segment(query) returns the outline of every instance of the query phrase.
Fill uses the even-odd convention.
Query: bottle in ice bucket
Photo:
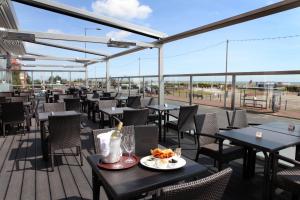
[[[113,133],[112,134],[110,140],[110,151],[109,155],[105,158],[104,162],[109,163],[115,163],[119,161],[122,155],[121,146],[121,136],[122,138],[121,129],[123,128],[123,124],[121,121],[117,126]]]

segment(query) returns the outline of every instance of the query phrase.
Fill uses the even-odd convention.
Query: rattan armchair
[[[226,113],[228,124],[228,128],[236,129],[243,128],[250,126],[260,125],[261,124],[254,123],[250,123],[248,122],[247,111],[245,110],[235,110],[233,111],[226,111]]]
[[[181,146],[180,142],[180,138],[184,137],[183,136],[183,132],[191,131],[195,131],[194,117],[197,113],[198,109],[198,105],[195,105],[191,106],[180,106],[179,115],[178,117],[170,114],[166,114],[171,116],[178,119],[174,121],[168,121],[165,126],[164,131],[164,135],[166,135],[166,128],[170,128],[176,130],[177,132],[178,145],[179,147]],[[181,133],[181,137],[180,135]]]
[[[63,102],[59,103],[45,103],[43,104],[43,108],[44,112],[55,112],[64,111],[66,110],[65,105],[65,103]]]
[[[286,157],[280,155],[276,155],[276,159],[285,161],[294,165],[294,167],[290,167],[282,170],[278,172],[277,171],[276,182],[277,187],[278,187],[284,190],[288,191],[292,193],[292,199],[298,199],[300,196],[300,162]]]
[[[65,106],[67,111],[73,110],[74,111],[80,112],[81,110],[81,106],[80,99],[78,98],[64,98]]]
[[[177,185],[169,186],[162,189],[159,199],[162,200],[180,200],[184,199],[191,200],[219,200],[221,199],[229,181],[232,173],[232,168],[228,168],[209,176],[198,180]]]
[[[23,103],[21,102],[13,102],[9,103],[3,103],[2,106],[2,117],[1,115],[2,131],[3,135],[5,138],[6,130],[6,125],[10,124],[14,125],[15,124],[21,125],[23,132],[24,133],[25,133],[24,128],[25,124],[25,120]]]
[[[127,107],[137,108],[141,108],[141,96],[128,96],[127,103]]]
[[[200,154],[208,156],[212,158],[216,161],[218,161],[218,171],[222,170],[222,164],[230,162],[230,161],[244,157],[244,150],[242,147],[236,146],[229,144],[223,144],[224,139],[218,137],[219,130],[216,113],[208,113],[206,114],[202,114],[196,115],[194,119],[195,121],[197,141],[197,151],[195,160],[198,160]]]
[[[99,127],[101,127],[101,122],[105,122],[104,123],[103,126],[109,124],[109,117],[106,115],[102,116],[104,117],[103,121],[102,121],[102,117],[100,113],[100,109],[110,108],[118,106],[117,105],[117,101],[115,100],[98,100],[97,103],[94,104],[93,113],[92,117],[96,119],[96,115],[98,115],[100,120],[99,123]]]
[[[45,141],[48,147],[48,156],[50,153],[51,157],[51,163],[52,169],[53,171],[54,163],[54,157],[55,151],[60,149],[76,147],[77,152],[76,153],[80,155],[81,166],[83,162],[82,159],[81,149],[80,126],[80,114],[76,114],[74,115],[68,115],[58,116],[52,115],[54,116],[49,116],[49,134]]]
[[[145,108],[144,109],[126,110],[125,109],[123,113],[123,117],[122,122],[123,122],[125,126],[134,125],[146,125],[148,120],[149,109]]]

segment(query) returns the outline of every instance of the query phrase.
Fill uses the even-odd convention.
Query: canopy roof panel
[[[10,1],[5,0],[1,0],[3,1],[0,1],[0,27],[10,29],[17,29],[18,31],[18,26],[17,19],[15,15],[13,7]],[[18,40],[4,40],[3,38],[5,33],[1,32],[0,35],[0,50],[1,54],[9,54],[22,55],[26,53],[26,51],[22,41]]]

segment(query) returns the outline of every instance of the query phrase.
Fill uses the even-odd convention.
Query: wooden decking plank
[[[4,163],[0,176],[0,199],[5,199],[6,194],[7,190],[10,180],[12,173],[13,168],[15,163],[15,159],[18,153],[19,141],[21,137],[20,135],[16,135],[13,140],[5,160]],[[8,136],[6,137],[10,137],[12,136]]]
[[[27,200],[28,199],[35,199],[35,186],[36,188],[35,181],[36,155],[36,145],[35,134],[37,133],[30,133],[29,135],[28,142],[28,146],[26,158],[25,163],[25,170],[23,180],[22,191],[21,195],[21,199]]]
[[[92,170],[88,162],[87,161],[87,156],[91,155],[90,154],[87,150],[83,149],[82,151],[83,159],[83,164],[82,169],[90,185],[92,186]]]
[[[81,167],[80,161],[79,161],[75,158],[80,156],[72,155],[75,152],[70,149],[66,149],[64,150],[63,150],[66,156],[65,157],[69,167],[77,185],[80,194],[83,199],[92,199],[92,188],[89,184],[88,180],[86,179],[85,175],[82,170]],[[67,156],[70,154],[71,154],[71,156]]]
[[[0,135],[0,152],[1,150],[3,145],[7,137],[1,137]]]
[[[10,152],[9,152],[15,136],[7,136],[5,141],[2,146],[0,153],[0,176],[2,171],[2,170],[4,166],[5,161],[7,157]]]
[[[25,161],[27,152],[28,139],[28,135],[27,133],[24,137],[23,134],[19,142],[19,146],[17,150],[17,154],[15,158],[15,162],[14,163],[10,180],[7,190],[6,197],[6,199],[20,199],[21,195],[23,178],[24,172]]]
[[[47,162],[43,160],[42,152],[41,147],[40,135],[38,132],[36,135],[36,159],[36,199],[41,200],[47,200],[51,199],[51,195],[50,191],[48,178],[47,171],[48,166]]]
[[[51,196],[52,194],[52,199],[63,199],[67,197],[65,191],[62,181],[61,176],[59,171],[57,162],[56,162],[54,167],[54,171],[51,171],[51,166],[49,166],[48,170],[48,174],[50,186]]]
[[[61,154],[56,156],[57,158],[61,159],[62,162],[57,164],[59,164],[59,166],[58,167],[65,191],[67,198],[73,199],[74,198],[81,198],[80,194],[77,187],[76,183],[75,183],[68,165],[62,150],[59,150],[55,152]]]

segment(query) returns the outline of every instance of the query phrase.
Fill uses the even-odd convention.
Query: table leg
[[[264,180],[263,195],[263,199],[269,200],[273,198],[272,197],[270,194],[270,169],[271,171],[270,163],[271,165],[270,161],[272,156],[271,157],[271,153],[269,156],[266,152],[263,152],[265,157],[264,170]]]
[[[93,200],[99,200],[100,198],[100,189],[101,185],[99,180],[98,177],[94,171],[92,171],[92,176],[93,192]]]
[[[166,121],[168,120],[169,122],[169,111],[166,111],[164,114],[164,132],[163,141],[166,142]]]
[[[46,154],[46,148],[44,143],[45,139],[45,132],[44,125],[44,121],[40,121],[40,128],[41,140],[41,144],[43,159],[47,159],[48,154],[47,156]]]
[[[159,141],[161,141],[162,130],[162,126],[161,128],[162,124],[161,122],[162,118],[162,114],[163,113],[159,112],[158,127],[159,125]]]
[[[296,145],[296,151],[295,160],[300,161],[300,145]]]

